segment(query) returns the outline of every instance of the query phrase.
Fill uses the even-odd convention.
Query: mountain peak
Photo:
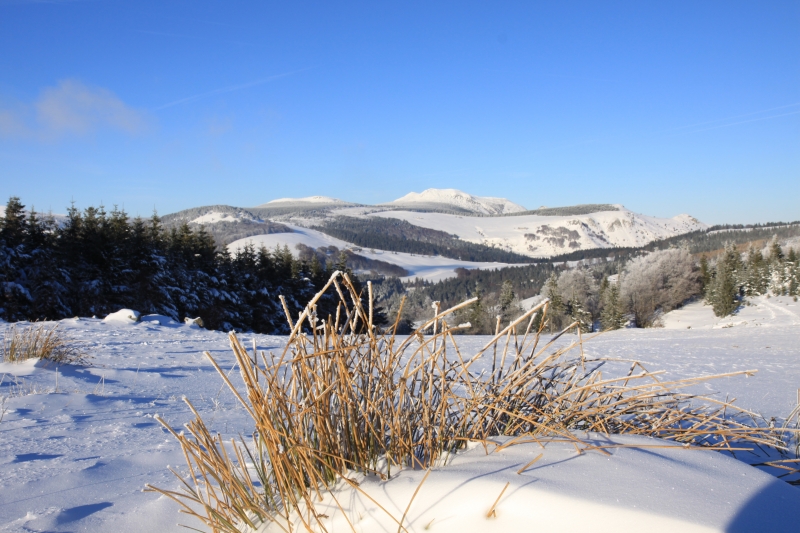
[[[266,203],[257,207],[262,207],[273,206],[277,204],[348,204],[345,201],[335,198],[324,196],[308,196],[310,197],[294,198],[282,198],[269,201]]]
[[[503,198],[474,196],[468,193],[455,189],[442,189],[430,188],[420,193],[412,192],[389,203],[391,204],[412,206],[423,204],[429,205],[434,204],[453,207],[459,209],[481,214],[493,215],[525,211],[526,208],[507,199]]]

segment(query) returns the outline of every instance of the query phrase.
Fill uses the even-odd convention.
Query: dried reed
[[[49,328],[42,324],[17,329],[16,324],[5,330],[2,344],[0,348],[0,362],[19,362],[31,359],[39,359],[60,364],[88,364],[89,357],[77,346],[65,337],[56,325]]]
[[[236,387],[210,354],[205,353],[252,420],[255,428],[252,438],[226,441],[219,434],[213,435],[191,403],[186,400],[195,417],[180,433],[159,420],[181,444],[189,469],[188,477],[172,471],[184,483],[181,492],[147,486],[169,497],[217,533],[253,529],[268,521],[289,532],[296,520],[304,531],[326,530],[313,505],[341,479],[360,490],[347,473],[360,472],[386,478],[400,468],[428,469],[441,464],[469,441],[483,441],[497,435],[572,441],[580,451],[592,448],[580,438],[581,431],[648,435],[707,449],[736,450],[758,446],[782,449],[782,431],[758,426],[755,422],[730,417],[733,404],[717,401],[697,405],[697,397],[679,390],[715,376],[664,382],[635,362],[626,376],[605,379],[595,362],[585,358],[580,341],[554,350],[554,339],[577,327],[574,323],[540,347],[540,331],[547,326],[547,300],[505,327],[475,356],[464,360],[447,319],[471,300],[438,314],[404,340],[395,335],[397,324],[384,333],[371,326],[372,302],[366,310],[348,275],[336,272],[295,321],[286,312],[291,331],[286,348],[279,355],[249,352],[232,333],[230,340],[245,388]],[[336,316],[318,317],[315,302],[329,289],[335,290],[340,300]],[[494,357],[491,373],[476,373],[469,369],[489,353]],[[538,331],[533,328],[537,312],[543,314]],[[402,520],[391,517],[403,531]]]

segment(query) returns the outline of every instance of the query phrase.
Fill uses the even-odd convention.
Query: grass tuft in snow
[[[428,469],[446,464],[449,457],[470,442],[484,442],[497,435],[516,437],[505,445],[544,438],[571,441],[579,451],[607,451],[580,438],[583,432],[646,435],[683,443],[686,447],[735,451],[760,447],[784,449],[782,430],[762,426],[744,416],[731,417],[732,412],[748,414],[729,403],[699,397],[680,391],[713,376],[666,382],[635,362],[622,378],[603,378],[600,361],[585,358],[576,322],[545,343],[539,334],[547,325],[547,300],[504,327],[479,353],[467,359],[460,351],[448,319],[474,299],[439,313],[408,337],[396,337],[396,325],[383,333],[371,325],[372,303],[364,305],[347,275],[336,272],[294,323],[287,312],[291,335],[281,354],[249,352],[232,333],[229,339],[240,370],[242,385],[235,385],[207,351],[208,358],[254,422],[253,436],[227,442],[211,432],[190,402],[184,399],[196,417],[180,433],[158,418],[180,443],[188,464],[188,475],[172,470],[184,486],[179,492],[147,486],[175,500],[187,512],[216,532],[253,531],[269,522],[286,531],[325,531],[314,504],[329,492],[334,499],[338,480],[362,491],[350,477],[354,471],[387,479],[403,468]],[[317,317],[315,302],[330,288],[340,297],[336,317]],[[578,339],[564,349],[552,347],[557,337],[576,329]],[[492,370],[478,373],[471,368],[488,359]],[[403,518],[391,517],[403,531]]]
[[[34,359],[39,359],[60,364],[88,364],[89,357],[58,330],[58,324],[49,328],[42,324],[17,328],[16,324],[6,330],[0,348],[0,362],[14,363]]]

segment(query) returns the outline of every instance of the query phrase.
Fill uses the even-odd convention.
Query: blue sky
[[[386,2],[28,1],[0,1],[0,195],[20,195],[26,205],[61,213],[73,198],[78,206],[118,204],[132,214],[167,213],[189,207],[219,203],[249,207],[276,198],[321,194],[364,203],[378,203],[430,187],[461,189],[476,195],[507,197],[530,208],[600,202],[622,203],[635,211],[664,217],[686,212],[710,223],[800,219],[800,2]]]

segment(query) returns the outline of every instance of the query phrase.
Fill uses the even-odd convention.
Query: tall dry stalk
[[[540,332],[546,325],[547,300],[500,330],[477,354],[465,360],[452,334],[459,329],[446,321],[456,310],[475,302],[471,300],[437,314],[406,339],[396,337],[397,323],[386,332],[378,332],[371,322],[371,301],[366,311],[348,275],[336,272],[295,321],[286,312],[291,331],[286,347],[279,355],[249,352],[232,333],[230,340],[244,387],[236,387],[207,351],[208,358],[254,422],[253,438],[227,442],[211,433],[189,400],[185,400],[196,417],[179,433],[160,420],[182,446],[189,469],[188,477],[173,471],[184,484],[181,492],[149,487],[169,497],[216,532],[233,532],[271,522],[291,531],[291,515],[299,519],[304,530],[326,530],[314,510],[314,501],[349,472],[356,471],[388,477],[399,468],[428,468],[441,463],[469,441],[483,440],[496,435],[564,438],[582,449],[589,449],[578,431],[648,435],[686,444],[733,451],[752,446],[783,447],[781,432],[730,418],[728,411],[737,409],[729,403],[710,400],[698,406],[695,397],[679,390],[715,376],[675,381],[659,381],[657,374],[634,362],[626,376],[605,379],[595,362],[585,359],[580,341],[555,350],[555,339],[578,326],[574,323],[540,347]],[[336,316],[318,317],[315,302],[330,288],[340,296]],[[490,373],[474,373],[475,362],[491,353],[493,361]],[[543,314],[539,331],[533,328],[537,312]]]
[[[79,347],[65,337],[56,325],[49,327],[43,324],[18,328],[14,324],[5,331],[0,349],[0,361],[13,363],[33,359],[40,359],[60,364],[87,364],[89,357]]]

